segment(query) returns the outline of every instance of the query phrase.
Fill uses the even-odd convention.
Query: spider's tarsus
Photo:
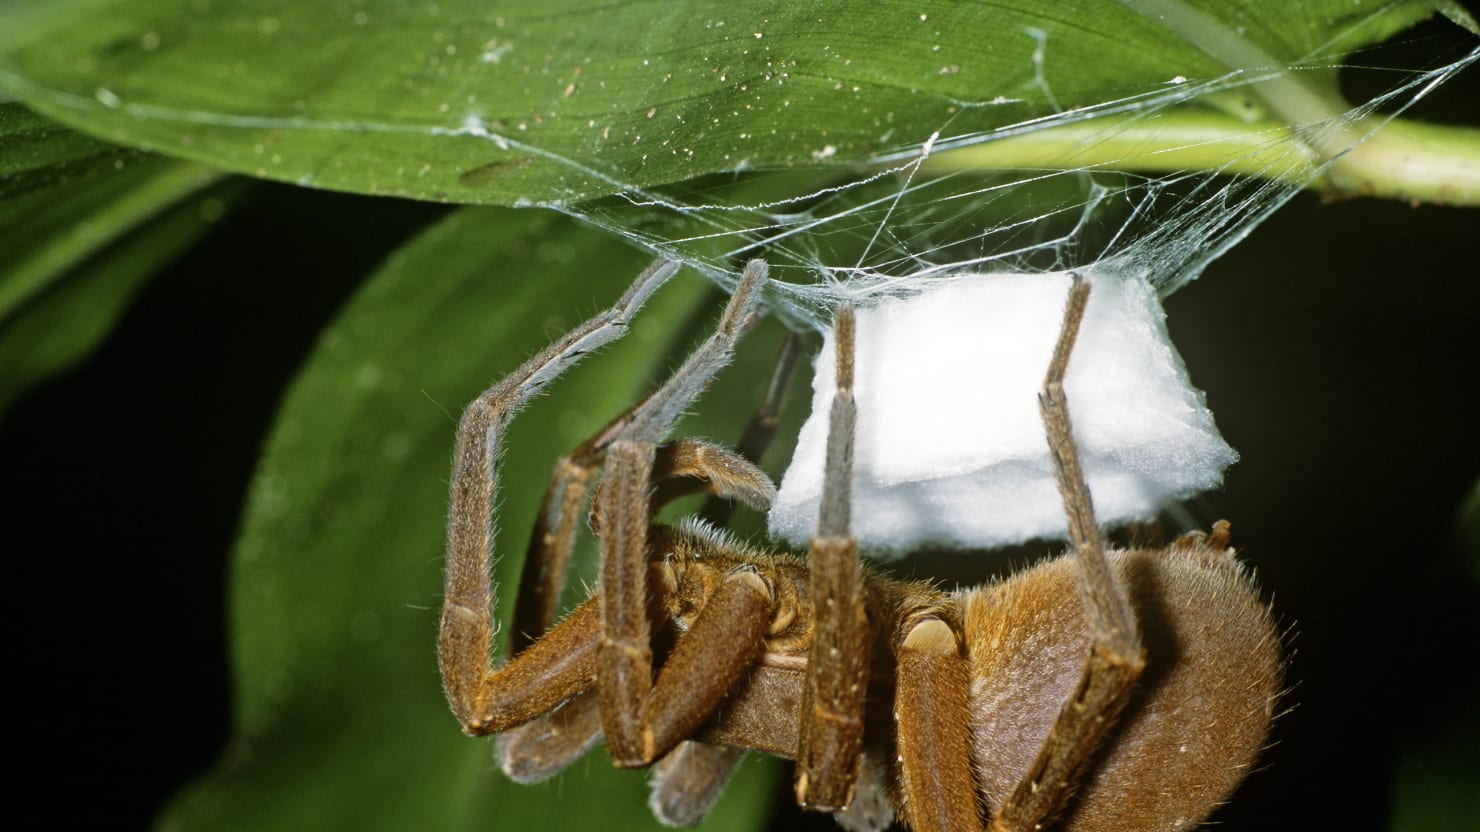
[[[744,333],[743,323],[752,311],[759,299],[759,289],[768,277],[765,261],[753,260],[748,263],[713,335],[692,353],[663,386],[633,411],[630,421],[622,433],[622,438],[635,442],[657,442],[671,429],[687,406],[695,399],[717,372],[729,363],[738,340]]]
[[[661,256],[644,270],[623,295],[612,309],[615,318],[621,319],[622,327],[626,325],[627,313],[641,307],[650,295],[680,268],[681,262]]]
[[[834,323],[836,379],[829,420],[823,490],[819,508],[818,537],[848,538],[851,534],[851,492],[855,426],[857,413],[853,390],[855,343],[855,315],[851,306],[844,304],[836,309]]]

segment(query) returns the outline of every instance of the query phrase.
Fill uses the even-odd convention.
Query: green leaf
[[[1165,89],[1173,79],[1208,80],[1236,72],[1304,64],[1309,68],[1257,86],[1229,89],[1168,114],[1172,127],[1184,112],[1202,126],[1213,113],[1221,135],[1246,136],[1252,123],[1277,130],[1344,112],[1334,68],[1350,50],[1376,42],[1433,13],[1434,4],[1417,0],[1316,0],[1304,3],[1145,0],[1077,3],[1071,13],[1037,4],[874,2],[865,14],[841,4],[746,4],[709,0],[677,4],[548,0],[490,6],[482,1],[293,3],[282,0],[188,4],[175,0],[13,0],[0,11],[0,84],[47,114],[114,141],[192,158],[253,175],[350,191],[476,203],[560,203],[746,168],[855,163],[926,141],[943,127],[957,137]],[[1087,165],[1082,147],[1071,162]]]
[[[1415,742],[1400,750],[1388,828],[1392,832],[1425,832],[1429,830],[1471,828],[1480,818],[1480,795],[1475,791],[1473,774],[1480,764],[1480,703],[1476,702],[1469,712],[1445,726],[1442,734],[1425,742]]]
[[[102,341],[131,299],[163,265],[188,248],[225,210],[227,191],[191,199],[221,176],[207,167],[98,143],[13,104],[0,104],[0,249],[6,253],[0,276],[0,402],[0,415],[28,387],[79,360]]]
[[[1471,687],[1466,687],[1468,707],[1429,736],[1409,737],[1398,750],[1388,828],[1393,832],[1420,832],[1424,830],[1469,828],[1480,818],[1480,792],[1475,791],[1472,773],[1480,769],[1480,698]],[[1451,543],[1462,562],[1463,576],[1457,571],[1442,578],[1446,583],[1468,579],[1480,586],[1480,478],[1461,497]]]
[[[0,103],[0,201],[7,201],[35,191],[113,171],[147,155],[143,153],[93,139],[62,126],[17,103]]]
[[[233,563],[231,617],[236,709],[236,734],[221,768],[181,796],[160,821],[163,829],[494,829],[656,826],[646,806],[646,776],[616,770],[599,749],[549,784],[517,787],[495,771],[492,741],[464,738],[445,704],[435,658],[449,464],[457,413],[465,402],[588,312],[614,300],[645,263],[645,255],[542,213],[464,209],[418,236],[373,276],[327,330],[287,395],[254,480]],[[506,616],[539,497],[555,459],[624,408],[668,362],[670,325],[691,313],[713,316],[712,288],[690,274],[677,278],[651,300],[623,341],[572,371],[515,421],[508,434],[500,512],[499,613]],[[712,829],[754,828],[768,808],[768,767],[745,765],[709,824]]]

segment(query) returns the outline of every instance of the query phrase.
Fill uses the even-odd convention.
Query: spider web
[[[659,188],[627,187],[597,161],[567,161],[584,179],[598,178],[622,188],[614,197],[554,207],[642,247],[689,264],[723,287],[732,288],[745,261],[760,256],[770,264],[767,304],[792,326],[826,331],[840,300],[862,308],[988,274],[1113,276],[1127,285],[1143,282],[1163,298],[1190,281],[1303,188],[1335,177],[1333,168],[1397,115],[1480,57],[1480,48],[1435,69],[1394,72],[1387,90],[1344,109],[1291,79],[1303,71],[1330,72],[1333,63],[1319,55],[1285,66],[1244,69],[1197,81],[1179,77],[1127,96],[977,133],[957,126],[967,108],[996,106],[999,102],[952,102],[954,113],[917,142],[897,144],[856,167],[828,166],[836,148],[817,147],[814,167],[738,171]],[[977,549],[1062,534],[1062,508],[1035,416],[1026,430],[1013,428],[1008,405],[968,404],[975,426],[964,435],[938,420],[911,419],[858,431],[909,445],[907,456],[925,459],[931,447],[971,470],[901,470],[875,465],[863,438],[854,470],[855,535],[870,555],[889,558],[927,541]],[[1179,392],[1168,424],[1201,420],[1199,430],[1157,435],[1145,413],[1113,418],[1101,399],[1075,389],[1079,449],[1104,522],[1143,519],[1217,483],[1236,455],[1222,442],[1200,396],[1179,369]],[[1150,137],[1180,109],[1228,112],[1284,83],[1283,95],[1307,96],[1297,110],[1312,117],[1301,124],[1265,117],[1180,143]],[[821,444],[800,442],[770,517],[772,533],[803,542],[813,528],[820,485],[791,471],[822,471]],[[975,154],[1052,129],[1094,163],[1075,168],[982,170]],[[921,347],[933,339],[919,333],[888,348],[914,357],[916,371],[982,353],[966,347]],[[1044,100],[1055,101],[1041,68],[1051,45],[1041,36],[1032,59]],[[1020,392],[993,387],[991,401],[1035,402],[1036,379]],[[1148,480],[1146,471],[1168,468],[1187,476],[1175,483]],[[814,420],[832,393],[814,383]],[[886,409],[863,404],[864,384],[858,380],[859,411],[878,414]],[[1199,169],[1180,168],[1170,159],[1198,157]],[[985,325],[968,319],[940,325],[968,329]],[[1022,323],[995,319],[987,333]],[[1019,352],[1036,329],[1010,341]],[[967,515],[991,518],[975,526],[960,521]],[[931,506],[940,521],[917,522]],[[951,407],[925,407],[935,417]],[[1133,172],[1133,165],[1170,172]],[[1148,447],[1164,455],[1149,463]],[[1111,362],[1124,371],[1126,355]]]
[[[617,187],[613,197],[553,206],[641,247],[690,265],[724,288],[732,288],[745,261],[760,256],[770,264],[769,307],[794,327],[826,331],[840,300],[862,308],[992,273],[1047,276],[1073,271],[1145,286],[1163,298],[1189,282],[1304,187],[1333,180],[1346,156],[1345,174],[1371,161],[1373,144],[1354,157],[1351,152],[1431,90],[1480,58],[1480,47],[1436,69],[1394,72],[1388,89],[1350,108],[1298,74],[1310,72],[1329,79],[1333,61],[1318,53],[1292,64],[1251,68],[1246,56],[1227,56],[1244,68],[1206,79],[1175,78],[1116,99],[974,133],[963,113],[1008,102],[948,102],[951,114],[916,141],[897,144],[856,167],[828,165],[837,149],[825,144],[812,152],[816,165],[773,170],[746,169],[657,188],[628,186],[599,159],[554,161],[570,165],[577,181],[599,180]],[[861,417],[853,476],[854,532],[864,550],[879,558],[910,551],[924,541],[978,549],[1063,534],[1062,506],[1033,406],[1038,382],[990,387],[990,402],[929,404],[929,394],[893,396],[926,402],[925,413],[879,426],[864,422],[891,409],[867,403],[863,374],[855,380]],[[1153,419],[1143,412],[1117,416],[1102,404],[1115,398],[1075,388],[1077,441],[1102,523],[1143,519],[1217,483],[1236,456],[1223,442],[1169,343],[1177,405]],[[771,532],[803,542],[816,525],[823,443],[800,441],[770,516]],[[1090,164],[1075,168],[985,170],[974,161],[992,154],[994,142],[1062,140]],[[922,329],[885,348],[914,362],[906,377],[923,377],[925,369],[983,354],[968,344],[940,345]],[[983,339],[1019,327],[1007,340],[1015,352],[1058,322],[968,318],[925,326]],[[1176,143],[1156,133],[1182,116],[1223,114],[1217,128]],[[1042,100],[1056,101],[1042,68],[1053,47],[1042,32],[1030,32],[1038,42],[1031,59]],[[814,381],[812,437],[820,436],[831,386]],[[966,432],[937,417],[953,409],[971,412]],[[885,459],[943,459],[936,467],[890,466]],[[1186,473],[1185,480],[1163,482],[1147,472]],[[1199,429],[1157,433],[1156,425],[1190,425]],[[1117,354],[1107,366],[1127,371],[1129,357]],[[876,454],[885,436],[895,455]],[[1013,418],[1018,402],[1028,417]]]
[[[1480,57],[1480,48],[1443,67],[1402,73],[1388,91],[1317,122],[1275,126],[1263,121],[1229,144],[1241,148],[1212,169],[1154,174],[1116,171],[1116,158],[1072,169],[978,170],[956,159],[996,142],[1047,130],[1074,130],[1081,147],[1113,143],[1170,111],[1232,94],[1257,95],[1251,88],[1303,69],[1330,68],[1318,55],[1293,65],[1232,72],[1204,80],[1172,79],[1156,89],[983,132],[953,131],[953,118],[937,126],[924,141],[897,145],[859,167],[827,166],[832,147],[815,150],[816,168],[742,170],[663,188],[623,187],[618,196],[556,208],[645,248],[685,262],[726,288],[733,287],[741,265],[752,256],[768,259],[773,281],[767,302],[792,324],[823,329],[840,299],[858,303],[921,291],[927,282],[986,272],[1032,273],[1092,269],[1148,280],[1163,297],[1197,277],[1211,262],[1250,233],[1259,223],[1392,118]],[[623,180],[596,160],[556,160],[620,186]],[[1166,155],[1200,148],[1192,143],[1163,147]],[[1000,103],[957,103],[966,108]],[[1033,57],[1041,64],[1044,43]]]

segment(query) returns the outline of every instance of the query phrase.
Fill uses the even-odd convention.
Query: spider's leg
[[[902,810],[914,832],[968,832],[982,828],[972,761],[969,697],[970,674],[955,633],[946,622],[936,617],[922,617],[909,626],[897,650],[897,675],[895,704],[896,734],[901,770]]]
[[[733,772],[745,753],[744,749],[686,740],[680,743],[654,766],[648,807],[662,823],[669,826],[695,826],[707,816]]]
[[[512,697],[519,706],[510,710],[496,703],[509,699],[510,689],[543,682],[550,676],[537,665],[538,661],[565,662],[561,656],[544,651],[525,661],[495,669],[490,662],[494,638],[491,563],[495,536],[493,513],[497,495],[500,442],[507,423],[525,402],[581,357],[624,333],[631,317],[651,293],[678,269],[676,263],[660,260],[645,270],[612,308],[584,322],[525,363],[519,369],[480,395],[465,411],[460,422],[453,464],[444,588],[445,598],[440,620],[438,654],[444,687],[452,710],[467,732],[492,732],[538,715],[539,697]],[[545,711],[559,702],[560,698],[542,707]]]
[[[685,739],[655,765],[652,778],[649,807],[662,823],[673,826],[694,826],[708,815],[745,753],[745,749]],[[763,402],[746,426],[736,447],[739,458],[756,466],[770,446],[779,427],[782,408],[805,338],[797,331],[788,331],[775,364]],[[699,515],[715,527],[725,527],[735,506],[735,496],[746,490],[752,491],[752,500],[738,495],[739,500],[759,510],[766,510],[774,496],[774,486],[756,469],[760,477],[750,476],[751,483],[766,483],[764,506],[754,499],[758,490],[727,485],[717,489],[701,510]],[[706,482],[716,483],[718,479],[700,472]],[[655,506],[664,495],[661,488],[654,498]],[[732,463],[722,466],[726,471],[734,467]]]
[[[594,600],[588,600],[553,628],[534,646],[488,673],[466,711],[457,714],[466,734],[477,736],[503,732],[541,717],[594,685],[597,674],[599,637],[599,606]]]
[[[607,446],[636,408],[617,418],[557,463],[547,488],[521,576],[520,590],[515,602],[511,651],[516,656],[536,641],[551,625],[562,593],[578,519],[596,470],[605,462]],[[661,506],[660,496],[677,497],[681,490],[662,487],[671,482],[691,486],[684,491],[704,490],[728,503],[733,498],[764,512],[774,498],[775,487],[758,467],[724,449],[699,440],[680,440],[658,447],[652,479],[659,488],[653,499],[653,513]],[[524,783],[546,778],[586,752],[601,736],[594,694],[500,735],[498,746],[500,765],[511,778]],[[702,815],[724,784],[718,768],[720,760],[729,760],[731,770],[741,755],[686,749],[687,741],[676,751],[715,780],[707,795],[656,797],[654,805],[682,807],[683,816]],[[669,790],[692,779],[659,777],[653,780],[655,790]]]
[[[760,468],[740,455],[703,440],[681,439],[658,446],[654,462],[653,479],[654,490],[650,503],[650,512],[654,514],[672,500],[694,493],[707,493],[727,504],[734,499],[758,511],[768,511],[775,497],[775,486]]]
[[[877,752],[865,752],[860,767],[860,774],[855,787],[855,798],[847,809],[834,814],[834,820],[847,832],[883,832],[893,826],[896,817],[895,802],[892,796],[892,758]]]
[[[712,336],[692,352],[685,361],[662,386],[635,408],[622,431],[620,438],[630,441],[656,443],[672,429],[685,409],[694,401],[717,373],[731,362],[737,342],[756,321],[755,311],[761,289],[767,278],[767,266],[763,260],[753,260],[748,263]]]
[[[729,572],[695,617],[662,666],[643,710],[640,736],[643,765],[670,751],[679,741],[695,732],[739,685],[762,654],[774,610],[773,590],[764,578],[750,567],[739,567]]]
[[[612,757],[620,765],[643,765],[652,762],[658,751],[645,737],[645,713],[653,685],[648,573],[649,490],[653,481],[656,445],[718,370],[728,364],[737,341],[752,320],[752,312],[766,274],[763,261],[750,262],[713,336],[694,352],[657,392],[635,409],[621,435],[608,446],[606,470],[593,516],[601,531],[600,593],[602,613],[602,641],[597,663],[603,728]]]
[[[603,488],[609,492],[602,504],[602,591],[603,630],[597,668],[603,730],[615,764],[633,768],[650,764],[702,724],[744,676],[761,653],[774,606],[774,595],[764,579],[749,569],[736,569],[723,580],[674,647],[655,683],[652,677],[652,656],[646,574],[650,570],[645,558],[637,561],[641,569],[634,581],[621,568],[647,552],[646,487],[650,479],[652,446],[618,441],[611,446]]]
[[[824,485],[817,533],[810,545],[810,585],[813,598],[813,630],[800,723],[794,786],[799,805],[816,811],[837,811],[849,806],[859,774],[864,726],[864,711],[871,642],[855,539],[851,534],[851,477],[856,406],[852,395],[854,314],[846,305],[836,313],[837,389],[831,406]]]
[[[805,341],[800,332],[788,331],[784,339],[769,381],[763,402],[744,429],[736,448],[740,456],[757,466],[772,443],[779,428],[786,396]],[[716,527],[725,527],[735,506],[732,501],[716,495],[705,503],[700,512],[701,516]]]
[[[1090,634],[1090,648],[1077,684],[1058,714],[1034,762],[993,818],[992,830],[1026,830],[1038,828],[1058,813],[1074,790],[1088,760],[1117,718],[1145,664],[1144,652],[1125,589],[1110,571],[1088,488],[1080,469],[1062,381],[1089,295],[1090,284],[1076,274],[1071,289],[1061,332],[1039,401],[1067,517],[1071,544],[1075,553]]]
[[[540,507],[523,568],[512,621],[511,653],[518,654],[553,624],[564,587],[576,529],[597,471],[604,464],[607,446],[625,430],[633,415],[644,407],[646,399],[621,414],[556,463]],[[779,424],[781,407],[804,340],[798,332],[788,332],[761,407],[747,425],[735,453],[697,440],[682,440],[660,448],[655,477],[660,490],[655,496],[653,511],[675,498],[702,491],[713,495],[700,513],[714,526],[723,527],[736,499],[760,510],[767,510],[776,489],[755,465],[771,443]]]
[[[566,583],[570,559],[579,522],[597,472],[605,460],[606,446],[615,430],[625,423],[628,411],[556,462],[540,505],[520,575],[520,586],[515,599],[510,638],[510,653],[516,655],[528,647],[553,625]]]
[[[542,781],[562,770],[595,746],[602,737],[596,691],[592,686],[558,707],[534,720],[499,734],[497,738],[497,755],[501,769],[512,781],[528,784]]]
[[[595,507],[601,528],[601,557],[599,591],[602,614],[602,633],[598,664],[598,687],[602,727],[613,759],[620,762],[639,757],[640,718],[652,683],[652,657],[646,558],[648,522],[646,499],[653,459],[653,445],[618,440],[609,448],[607,467]]]
[[[617,417],[556,463],[544,496],[521,574],[520,589],[515,601],[511,653],[516,656],[535,642],[552,625],[565,584],[578,522],[596,473],[605,462],[608,444],[624,430],[640,403]],[[520,783],[545,779],[582,755],[602,737],[596,696],[593,692],[550,713],[499,735],[498,756],[504,773]],[[696,440],[681,440],[658,448],[658,468],[653,475],[658,482],[701,476],[712,492],[736,496],[751,504],[761,501],[767,506],[774,495],[774,487],[761,471],[721,449]]]
[[[734,452],[701,440],[682,440],[660,447],[654,475],[656,481],[651,510],[655,513],[671,501],[696,493],[708,493],[712,496],[701,509],[700,516],[718,528],[727,523],[736,499],[757,510],[768,511],[775,494],[775,488],[757,465],[771,443],[779,426],[781,411],[803,340],[799,333],[791,332],[785,338],[762,403],[745,428]]]

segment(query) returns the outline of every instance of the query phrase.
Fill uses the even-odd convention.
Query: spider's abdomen
[[[1279,639],[1269,612],[1230,549],[1217,551],[1198,544],[1157,551],[1111,552],[1108,559],[1125,586],[1140,627],[1147,667],[1105,746],[1092,757],[1078,794],[1067,803],[1055,830],[1181,830],[1196,826],[1238,786],[1265,744],[1283,678]],[[1075,561],[1068,555],[1015,575],[996,586],[968,593],[963,602],[972,668],[973,751],[983,800],[994,813],[1030,766],[1083,667],[1089,641]]]

